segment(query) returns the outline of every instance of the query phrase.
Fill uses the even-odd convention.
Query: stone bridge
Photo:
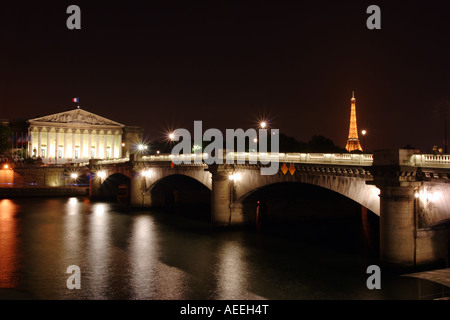
[[[298,182],[318,186],[338,193],[353,200],[380,216],[380,258],[387,264],[408,266],[418,264],[424,264],[447,258],[448,252],[448,223],[450,219],[450,156],[420,154],[412,150],[377,151],[374,155],[363,154],[277,154],[280,169],[276,175],[261,175],[260,154],[225,154],[222,164],[193,163],[198,154],[175,156],[167,155],[151,156],[121,160],[99,161],[91,160],[88,167],[95,176],[90,183],[90,194],[92,198],[101,195],[102,188],[112,176],[124,176],[123,183],[128,182],[128,190],[129,200],[132,207],[153,207],[158,201],[152,191],[162,181],[171,176],[185,176],[198,182],[210,190],[211,204],[211,222],[213,227],[245,224],[246,218],[242,205],[245,198],[265,186],[282,182]],[[176,158],[189,163],[173,165]],[[235,160],[227,164],[225,160],[231,158]]]
[[[401,150],[377,151],[373,154],[287,154],[227,153],[223,155],[223,164],[205,164],[205,155],[197,154],[176,156],[164,155],[141,157],[132,154],[130,159],[92,160],[88,163],[55,167],[18,166],[12,170],[2,170],[0,178],[21,181],[23,185],[37,187],[58,187],[70,185],[72,174],[89,178],[84,181],[89,184],[89,194],[92,200],[109,194],[119,198],[136,208],[142,207],[165,206],[165,200],[156,191],[169,180],[193,183],[190,192],[184,195],[191,202],[206,200],[210,202],[211,224],[215,227],[245,224],[255,220],[256,210],[245,210],[243,203],[251,195],[266,186],[286,182],[296,182],[318,186],[338,193],[360,204],[380,217],[380,258],[388,264],[409,265],[429,263],[442,259],[448,259],[448,228],[450,220],[450,155],[437,155],[421,154],[415,150]],[[279,171],[273,175],[261,175],[262,159],[278,160]],[[175,165],[176,160],[185,160],[184,164]]]

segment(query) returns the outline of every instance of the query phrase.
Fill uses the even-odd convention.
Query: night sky
[[[351,92],[355,91],[359,130],[368,129],[366,140],[369,149],[396,148],[410,144],[428,153],[434,144],[443,146],[444,117],[439,112],[439,101],[450,98],[450,7],[447,1],[351,1],[184,1],[17,1],[0,4],[0,119],[23,118],[27,119],[73,109],[72,97],[79,97],[81,108],[124,124],[142,126],[147,139],[161,138],[165,131],[180,128],[192,129],[194,120],[203,120],[203,128],[254,128],[260,118],[268,118],[271,126],[299,140],[307,141],[315,134],[325,135],[344,148],[348,133]],[[81,7],[81,30],[70,30],[66,28],[67,8],[71,3]],[[381,7],[381,30],[370,30],[366,28],[367,8],[371,3]]]

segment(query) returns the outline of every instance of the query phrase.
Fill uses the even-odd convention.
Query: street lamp
[[[104,179],[106,176],[106,172],[104,171],[99,171],[98,173],[97,171],[97,175],[96,173],[97,177],[98,177],[102,179]]]
[[[361,132],[362,136],[362,140],[363,148],[364,149],[366,148],[365,141],[365,135],[367,134],[367,130],[363,129]]]

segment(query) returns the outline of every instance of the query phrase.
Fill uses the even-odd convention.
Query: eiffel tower
[[[356,113],[356,100],[354,96],[354,91],[352,92],[351,105],[350,122],[349,133],[347,143],[345,149],[349,151],[350,152],[356,150],[358,150],[363,151],[363,150],[360,144],[358,136],[357,124]]]

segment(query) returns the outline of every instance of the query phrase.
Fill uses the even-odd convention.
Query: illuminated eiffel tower
[[[358,150],[363,151],[363,150],[360,144],[358,136],[357,124],[356,113],[356,100],[354,96],[354,90],[352,93],[351,104],[350,125],[349,129],[349,133],[347,143],[345,149],[349,151],[350,152],[356,150]]]

